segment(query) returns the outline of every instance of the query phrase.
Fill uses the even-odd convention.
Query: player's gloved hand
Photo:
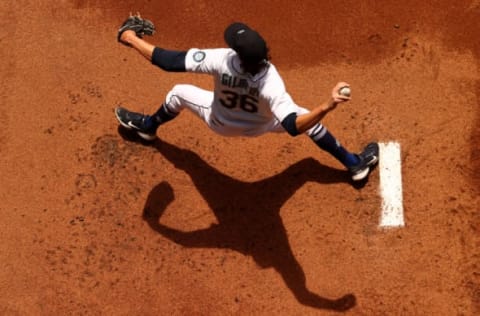
[[[352,98],[351,97],[340,94],[340,89],[344,87],[350,87],[350,85],[348,83],[344,82],[338,82],[334,88],[333,89],[331,95],[332,101],[337,104],[340,103],[348,101]]]
[[[122,34],[127,31],[131,31],[135,32],[136,36],[141,38],[145,35],[152,36],[155,32],[155,28],[154,24],[150,20],[142,18],[138,12],[137,15],[130,15],[124,22],[118,31],[117,40],[123,44],[128,45],[128,43],[122,39]]]

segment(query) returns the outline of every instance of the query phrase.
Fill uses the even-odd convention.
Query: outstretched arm
[[[305,132],[323,119],[328,113],[336,108],[338,104],[350,100],[350,97],[344,96],[339,93],[340,88],[350,85],[344,82],[339,82],[332,90],[330,98],[325,102],[315,108],[310,112],[305,114],[299,115],[296,119],[296,125],[299,135]]]
[[[186,51],[176,51],[163,49],[155,46],[143,39],[137,36],[135,32],[131,30],[128,30],[123,32],[120,37],[120,41],[135,49],[148,60],[162,69],[171,72],[185,72],[186,70],[185,63]]]
[[[120,41],[134,48],[142,55],[148,60],[150,61],[152,60],[153,52],[155,48],[155,46],[149,43],[141,38],[137,37],[136,33],[132,30],[127,30],[122,33],[122,34],[120,38]]]
[[[282,124],[287,131],[293,136],[302,134],[311,128],[316,124],[320,122],[328,113],[336,108],[338,104],[350,100],[350,97],[344,96],[339,93],[340,88],[350,85],[344,82],[339,82],[332,90],[330,98],[309,112],[304,114],[298,115],[298,117],[296,113],[292,113],[285,118],[282,122]]]

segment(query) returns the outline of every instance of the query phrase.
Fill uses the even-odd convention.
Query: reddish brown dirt
[[[370,4],[360,1],[301,1],[299,5],[289,1],[156,1],[39,1],[1,1],[0,12],[4,27],[0,30],[2,83],[0,92],[3,127],[0,131],[1,172],[0,315],[112,315],[334,315],[343,312],[354,315],[480,315],[480,128],[479,96],[480,1],[380,1]],[[273,58],[296,102],[310,108],[325,98],[334,82],[345,80],[353,86],[353,100],[327,117],[324,124],[349,148],[357,151],[370,139],[401,142],[406,227],[388,230],[378,229],[380,213],[379,170],[374,171],[364,188],[352,188],[340,165],[305,138],[292,138],[287,135],[266,135],[256,139],[218,137],[188,112],[159,131],[160,141],[148,147],[122,134],[112,112],[119,103],[140,111],[153,112],[174,83],[187,82],[210,88],[210,77],[170,73],[155,69],[133,51],[116,43],[116,30],[129,11],[137,11],[156,22],[159,31],[150,41],[167,48],[223,47],[222,31],[229,21],[242,20],[257,28],[268,40]]]

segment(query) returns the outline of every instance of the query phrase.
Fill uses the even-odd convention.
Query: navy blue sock
[[[357,165],[360,161],[357,155],[346,150],[336,139],[325,127],[323,127],[326,131],[324,135],[318,139],[312,138],[317,145],[322,149],[328,152],[341,162],[344,166],[348,168]]]
[[[157,128],[164,123],[165,123],[175,118],[178,114],[179,113],[172,113],[168,111],[167,107],[163,104],[152,116],[148,116],[145,121],[146,125],[150,128]]]

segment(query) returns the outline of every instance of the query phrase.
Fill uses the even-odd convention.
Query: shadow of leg
[[[353,308],[356,304],[356,297],[352,294],[348,294],[338,299],[328,299],[320,296],[310,291],[306,286],[306,278],[303,270],[291,251],[285,252],[284,250],[283,253],[281,264],[277,264],[275,268],[281,275],[288,286],[298,301],[302,304],[316,308],[323,309],[328,309],[338,311],[345,311]]]

